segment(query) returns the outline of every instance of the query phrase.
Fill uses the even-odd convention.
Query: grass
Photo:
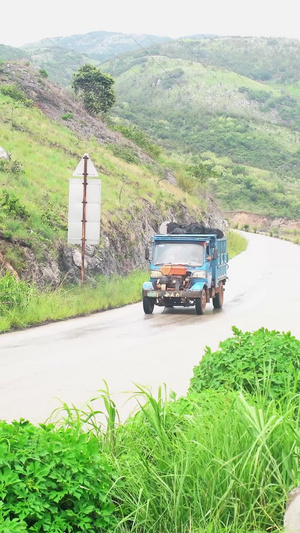
[[[247,239],[238,233],[234,231],[229,230],[228,235],[228,250],[229,258],[232,258],[242,252],[246,250],[247,246]]]
[[[126,277],[114,276],[108,277],[100,276],[96,277],[92,285],[87,283],[83,287],[79,286],[74,286],[41,292],[32,288],[26,307],[17,306],[10,309],[5,312],[5,316],[0,317],[0,332],[8,331],[13,328],[23,328],[30,325],[35,325],[50,321],[55,321],[77,316],[89,314],[94,312],[122,306],[131,303],[141,300],[141,286],[147,275],[145,272],[137,271]]]
[[[107,391],[101,394],[107,408],[107,429],[97,425],[96,410],[91,403],[87,413],[67,408],[64,424],[81,428],[88,423],[91,431],[98,436],[101,453],[110,458],[114,470],[121,481],[116,486],[116,501],[119,524],[115,531],[121,533],[256,533],[281,531],[286,498],[288,491],[299,483],[299,452],[300,436],[298,428],[300,420],[299,395],[286,394],[282,402],[266,401],[263,395],[246,396],[242,393],[208,391],[178,399],[168,399],[165,389],[160,389],[156,399],[145,389],[139,386],[137,396],[140,401],[140,411],[119,426],[116,409]]]
[[[163,218],[167,218],[171,209],[175,210],[183,196],[182,191],[161,178],[152,168],[148,168],[138,159],[135,165],[111,154],[110,147],[104,147],[94,140],[81,140],[66,127],[48,119],[36,108],[26,106],[19,102],[15,104],[10,97],[0,93],[1,144],[12,157],[11,161],[0,168],[0,200],[1,204],[1,191],[6,191],[16,197],[21,207],[29,213],[25,220],[7,210],[6,216],[0,216],[0,228],[9,242],[23,241],[39,257],[46,250],[51,250],[55,253],[54,243],[60,240],[66,241],[68,201],[68,181],[85,151],[89,153],[99,173],[102,183],[102,221],[104,230],[115,212],[118,217],[117,222],[120,226],[125,218],[133,219],[137,209],[142,210],[145,204],[159,208]],[[203,205],[200,198],[187,195],[186,204],[191,213],[203,212]],[[13,260],[12,265],[16,270],[21,271],[20,264]],[[5,248],[5,243],[1,241],[1,247]]]

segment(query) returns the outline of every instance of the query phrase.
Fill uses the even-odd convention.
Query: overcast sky
[[[111,0],[85,0],[81,2],[74,0],[5,0],[5,5],[1,5],[0,43],[17,46],[49,37],[64,36],[92,31],[106,31],[161,35],[173,37],[196,34],[209,33],[220,35],[241,35],[294,37],[300,40],[299,5],[297,0],[211,0],[185,0],[180,2],[175,0]]]

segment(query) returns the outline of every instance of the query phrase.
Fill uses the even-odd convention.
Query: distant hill
[[[190,179],[207,187],[218,199],[225,210],[243,210],[266,215],[300,218],[300,41],[294,39],[243,37],[191,36],[175,40],[152,36],[128,35],[105,32],[94,32],[89,34],[46,40],[26,46],[26,52],[39,67],[47,71],[50,79],[64,85],[69,85],[73,74],[83,63],[92,62],[100,66],[101,70],[112,75],[116,79],[117,103],[112,111],[114,128],[125,131],[127,127],[137,126],[167,150],[171,159],[170,165],[180,174],[186,190],[190,190]]]
[[[296,41],[247,38],[219,38],[197,40],[188,38],[154,46],[147,50],[140,50],[103,64],[102,68],[116,78],[118,99],[114,112],[117,119],[136,124],[151,135],[185,166],[199,167],[195,172],[210,186],[225,209],[243,209],[266,214],[300,218],[300,160],[299,141],[300,119],[300,100],[297,94],[297,81],[299,73],[296,66],[300,56],[295,53],[300,47],[300,42]],[[283,79],[283,64],[285,75]]]
[[[17,48],[0,44],[0,61],[26,59],[30,59],[30,55],[24,50]]]
[[[285,84],[295,83],[300,80],[300,41],[296,39],[255,37],[221,37],[193,36],[180,39],[174,42],[166,43],[159,46],[158,51],[159,55],[189,60],[219,67],[229,70],[258,81]]]
[[[78,70],[79,66],[88,63],[98,64],[103,61],[140,48],[136,41],[143,47],[148,47],[153,43],[163,43],[171,39],[168,37],[163,37],[139,35],[134,34],[133,36],[127,34],[111,32],[98,31],[90,33],[74,35],[67,37],[56,37],[25,45],[23,49],[27,55],[31,57],[32,61],[48,72],[52,80],[62,85],[66,86],[70,84],[73,74]]]

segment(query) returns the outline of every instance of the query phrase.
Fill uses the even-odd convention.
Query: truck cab
[[[226,238],[217,239],[215,234],[177,235],[155,235],[152,240],[152,252],[150,264],[150,281],[143,283],[143,309],[146,314],[152,314],[155,305],[167,307],[180,306],[195,306],[196,314],[203,315],[207,304],[211,300],[215,309],[223,307],[224,288],[227,278],[227,267],[228,259]]]

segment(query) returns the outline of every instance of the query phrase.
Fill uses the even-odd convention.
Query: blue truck
[[[143,296],[143,307],[145,314],[153,314],[154,305],[167,307],[182,306],[195,306],[197,315],[203,315],[207,304],[212,299],[213,308],[219,309],[223,307],[224,293],[224,288],[227,278],[228,258],[226,237],[218,238],[216,234],[159,234],[152,238],[153,244],[151,258],[149,249],[146,249],[145,257],[150,261],[150,281],[144,282],[142,290]]]

